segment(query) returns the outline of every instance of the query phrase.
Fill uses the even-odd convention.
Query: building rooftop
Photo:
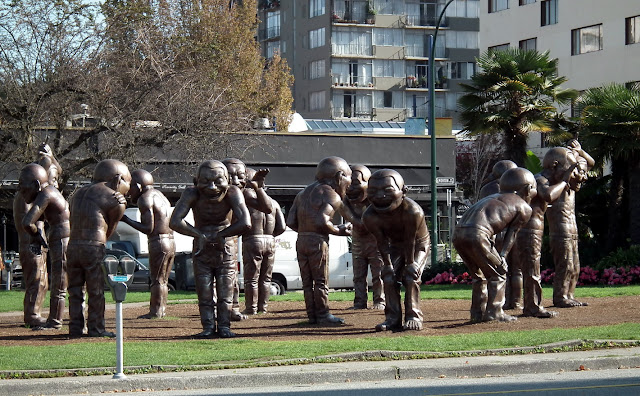
[[[405,122],[385,121],[332,120],[314,119],[306,119],[308,130],[315,132],[332,132],[343,133],[347,132],[360,133],[366,133],[405,134]]]

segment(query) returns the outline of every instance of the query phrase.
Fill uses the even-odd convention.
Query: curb
[[[149,374],[132,374],[123,379],[115,380],[110,375],[75,377],[0,380],[0,394],[37,394],[50,395],[151,390],[183,390],[217,388],[241,388],[251,384],[266,386],[293,385],[410,379],[422,379],[429,380],[447,377],[478,377],[575,371],[602,370],[628,368],[640,368],[640,346],[571,352],[548,352],[585,343],[578,340],[567,343],[553,344],[537,347],[542,353],[532,353],[530,348],[503,350],[459,352],[461,357],[447,357],[424,359],[374,361],[361,361],[362,359],[386,356],[392,359],[428,354],[424,352],[408,352],[374,351],[360,354],[359,361],[320,363],[297,365],[177,372],[164,372]],[[324,358],[339,360],[349,358],[343,354]],[[590,341],[606,345],[615,341]],[[637,346],[637,340],[628,342]]]

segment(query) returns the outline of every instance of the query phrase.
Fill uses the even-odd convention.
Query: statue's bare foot
[[[554,311],[548,311],[544,309],[541,309],[536,312],[527,312],[523,313],[523,316],[529,317],[544,318],[551,318],[556,317],[558,316],[558,312]]]
[[[503,313],[495,315],[486,315],[483,317],[483,321],[486,322],[494,321],[505,322],[512,322],[517,320],[518,319],[514,316],[513,316]]]
[[[331,314],[327,314],[326,316],[319,318],[318,319],[318,323],[321,324],[344,324],[344,319],[336,317],[335,316]]]
[[[229,328],[219,328],[218,331],[218,336],[221,338],[232,338],[236,336],[236,334],[232,332]]]
[[[230,320],[233,321],[240,321],[248,319],[248,316],[238,311],[235,311],[235,310],[230,313]]]
[[[385,304],[381,303],[377,303],[372,306],[372,309],[377,310],[384,310],[385,308]]]
[[[403,327],[405,330],[415,330],[417,331],[422,330],[423,326],[422,322],[417,319],[410,319],[405,322],[405,323]]]
[[[394,331],[401,330],[402,326],[399,324],[393,324],[387,321],[385,321],[381,323],[377,325],[376,324],[375,330],[378,331]]]

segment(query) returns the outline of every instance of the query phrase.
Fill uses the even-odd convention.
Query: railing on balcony
[[[373,17],[368,11],[368,1],[347,1],[345,2],[341,2],[334,4],[332,18],[334,22],[353,23],[369,23]]]
[[[355,87],[373,87],[373,81],[372,77],[368,76],[343,75],[342,75],[334,75],[332,78],[332,82],[334,86]]]
[[[351,55],[372,56],[372,45],[350,44],[342,44],[332,43],[332,55]]]
[[[332,118],[336,119],[337,118],[351,118],[365,120],[371,120],[375,117],[375,113],[373,109],[365,109],[343,108],[332,108]]]
[[[427,50],[426,45],[416,44],[418,45],[405,45],[405,55],[409,57],[428,57],[429,55]],[[435,47],[435,57],[440,58],[444,58],[446,54],[445,47]]]
[[[269,9],[276,8],[280,6],[280,0],[260,0],[259,4],[259,8],[265,10],[265,9]]]
[[[274,26],[264,29],[264,40],[278,37],[280,36],[280,26]]]

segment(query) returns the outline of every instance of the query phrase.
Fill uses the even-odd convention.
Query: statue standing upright
[[[99,162],[95,167],[91,183],[77,190],[70,200],[71,230],[68,248],[69,306],[69,334],[73,337],[82,336],[85,326],[85,287],[88,298],[88,315],[86,326],[89,337],[115,337],[114,333],[105,330],[105,303],[104,292],[105,284],[102,263],[105,253],[107,240],[112,235],[126,208],[126,200],[124,196],[129,192],[131,177],[128,167],[118,160],[108,159]]]
[[[523,168],[513,168],[504,172],[499,181],[500,192],[486,197],[478,201],[465,212],[454,230],[453,241],[454,246],[468,268],[472,278],[472,301],[470,311],[470,322],[493,321],[507,322],[517,320],[513,316],[505,314],[503,310],[507,268],[506,256],[513,245],[518,231],[530,218],[532,210],[529,204],[536,195],[536,182],[532,173]],[[503,245],[498,249],[494,242],[494,237],[504,231]]]
[[[588,305],[587,303],[576,300],[574,294],[580,272],[580,263],[578,249],[578,231],[575,212],[575,195],[587,178],[587,173],[593,166],[595,162],[591,156],[583,150],[577,140],[571,140],[567,146],[573,151],[577,160],[577,166],[568,183],[569,185],[547,211],[547,217],[550,235],[549,241],[552,255],[554,260],[555,272],[553,284],[553,303],[555,307],[565,308]]]
[[[229,179],[231,184],[239,188],[243,194],[247,208],[258,210],[265,214],[272,214],[271,200],[262,187],[265,178],[269,171],[268,169],[261,169],[256,176],[256,180],[260,182],[260,186],[255,182],[248,182],[246,166],[241,160],[234,158],[226,158],[221,161],[226,166],[229,173]],[[239,299],[239,287],[237,274],[236,270],[236,278],[234,282],[233,309],[231,315],[231,320],[243,320],[247,318],[247,314],[240,312]],[[234,238],[235,243],[237,244],[237,238]]]
[[[430,238],[422,208],[414,201],[406,196],[407,189],[401,176],[396,170],[382,169],[372,173],[368,184],[367,195],[371,204],[365,211],[362,217],[365,226],[375,238],[384,264],[382,274],[386,303],[385,310],[385,321],[376,326],[376,331],[401,330],[421,330],[423,326],[423,315],[420,305],[420,291],[421,277],[430,249]],[[402,315],[402,303],[400,290],[403,285],[405,289],[405,305],[404,322]]]
[[[236,278],[237,248],[234,237],[243,233],[251,228],[250,216],[242,192],[238,187],[230,185],[227,168],[221,161],[209,160],[199,165],[194,182],[194,186],[186,189],[182,194],[174,209],[169,226],[175,231],[185,235],[194,237],[193,265],[200,317],[203,330],[197,337],[206,338],[212,337],[216,334],[224,339],[236,336],[230,329],[233,294],[233,284]],[[185,219],[191,209],[193,211],[194,225],[187,223]],[[233,223],[232,216],[236,219]]]
[[[310,324],[343,324],[344,320],[335,316],[330,313],[328,301],[328,276],[329,235],[351,236],[351,223],[335,225],[332,220],[337,211],[350,221],[351,215],[344,207],[343,200],[351,181],[351,171],[346,161],[341,158],[333,156],[321,160],[316,169],[316,180],[297,194],[287,217],[287,225],[299,233],[296,245],[297,257],[302,279],[306,311]]]
[[[271,201],[272,213],[265,213],[248,205],[251,218],[252,228],[242,235],[242,251],[244,275],[245,309],[244,313],[248,315],[259,313],[266,313],[271,291],[271,281],[275,255],[275,237],[283,233],[286,228],[284,216],[281,207],[274,199],[270,197]],[[256,176],[256,171],[250,168],[246,168],[247,184],[253,185],[253,190],[264,187],[264,175]]]
[[[361,165],[351,165],[352,172],[351,183],[346,193],[347,200],[345,202],[347,207],[353,214],[352,246],[353,266],[353,279],[355,295],[353,309],[367,309],[368,291],[367,276],[370,268],[371,272],[373,295],[373,309],[384,310],[385,306],[385,298],[381,274],[383,263],[375,238],[366,228],[362,222],[361,218],[369,204],[367,196],[368,181],[372,172],[365,166]]]
[[[168,294],[168,282],[175,255],[175,244],[173,232],[169,226],[171,204],[164,195],[153,187],[153,177],[147,170],[139,169],[132,172],[132,182],[129,194],[133,203],[137,204],[140,212],[140,222],[134,220],[125,215],[120,220],[137,230],[148,235],[149,262],[151,283],[150,292],[150,302],[149,313],[142,318],[160,318],[165,317]]]
[[[22,169],[20,176],[20,191],[26,203],[31,204],[31,208],[23,218],[22,227],[31,237],[31,243],[32,250],[37,251],[48,247],[51,264],[51,280],[50,307],[49,316],[45,325],[37,328],[42,329],[47,328],[58,329],[62,328],[62,323],[68,285],[66,252],[70,234],[70,215],[68,203],[56,187],[50,183],[49,173],[41,166],[36,164],[31,164]],[[38,227],[39,218],[43,218],[49,226],[48,236],[42,235],[43,229]]]
[[[36,219],[35,226],[38,230],[38,234],[43,236],[45,245],[31,245],[31,234],[22,226],[24,217],[31,208],[31,204],[26,202],[19,190],[14,197],[13,206],[14,221],[19,239],[19,251],[25,287],[24,308],[24,324],[33,328],[41,328],[46,325],[46,321],[40,314],[42,303],[48,287],[48,281],[46,265],[47,252],[43,221]],[[42,166],[46,173],[47,183],[58,189],[58,176],[63,172],[50,147],[47,143],[42,143],[38,148],[36,163]],[[24,175],[33,180],[33,175]]]

